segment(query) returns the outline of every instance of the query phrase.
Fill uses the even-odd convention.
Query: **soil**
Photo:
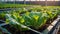
[[[0,18],[0,20],[3,20],[1,21],[0,22],[0,24],[5,22],[1,22],[3,21],[7,21],[6,20],[5,18]]]
[[[57,34],[60,34],[60,27],[59,30]]]

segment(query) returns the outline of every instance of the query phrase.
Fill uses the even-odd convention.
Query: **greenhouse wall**
[[[28,4],[35,4],[45,6],[46,5],[46,1],[25,1],[27,5]],[[47,1],[47,5],[49,6],[53,5],[51,6],[60,6],[60,1]],[[9,1],[5,3],[15,3],[20,4],[24,4],[24,1],[14,1],[16,2],[12,1]]]
[[[60,7],[60,1],[47,1],[47,5],[50,5],[48,6],[53,5],[54,6],[59,5]],[[31,4],[35,4],[44,5],[42,6],[46,5],[46,2],[44,1],[36,1],[38,2],[34,1],[36,2],[31,2]]]

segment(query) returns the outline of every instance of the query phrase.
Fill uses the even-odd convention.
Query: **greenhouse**
[[[60,34],[60,0],[0,0],[0,34]]]

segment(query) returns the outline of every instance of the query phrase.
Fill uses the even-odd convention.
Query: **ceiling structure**
[[[1,1],[25,1],[23,0],[0,0]],[[24,0],[27,1],[47,1],[45,0]],[[60,1],[60,0],[46,0],[49,1]]]

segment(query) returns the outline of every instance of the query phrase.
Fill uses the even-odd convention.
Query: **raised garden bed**
[[[16,28],[9,25],[4,25],[6,26],[1,26],[7,29],[10,33],[15,34],[19,33],[20,34],[38,34],[30,30],[25,31],[21,31],[17,29]],[[48,27],[50,26],[48,25],[52,25],[51,24],[54,20],[50,23],[45,23],[47,24],[43,26],[38,30],[36,31],[42,32]],[[56,19],[56,18],[55,17],[55,19]]]
[[[2,26],[3,28],[6,28],[10,33],[15,34],[19,33],[19,34],[38,34],[38,33],[34,32],[31,30],[28,29],[27,30],[23,30],[24,28],[23,29],[19,29],[19,28],[22,28],[20,27],[21,26],[21,24],[23,24],[24,26],[28,26],[30,28],[39,32],[43,32],[44,30],[47,29],[51,24],[57,17],[58,16],[58,11],[57,12],[56,11],[54,12],[54,11],[51,10],[50,13],[48,11],[45,11],[46,9],[45,8],[41,11],[38,8],[37,11],[36,10],[30,10],[34,12],[27,12],[28,10],[26,10],[24,9],[24,10],[21,10],[21,13],[19,11],[18,12],[16,11],[16,12],[13,12],[11,14],[10,13],[6,14],[6,18],[1,18],[1,20],[6,21],[6,18],[9,20],[6,23],[9,22],[8,25]],[[37,17],[38,18],[41,19],[41,20],[38,20],[41,21],[42,20],[42,22],[39,23],[38,21],[37,22],[35,21]],[[27,22],[24,22],[24,20],[26,20],[27,19],[28,22],[30,22],[29,24],[29,26],[28,26],[28,24],[27,25],[25,23],[27,23]],[[14,22],[15,19],[20,25],[18,25],[17,23]],[[31,21],[29,21],[30,20],[30,17],[33,17],[31,19],[33,19]],[[41,17],[41,15],[45,17],[42,17],[42,19],[38,17]],[[45,23],[44,20],[42,20],[44,18],[45,20],[47,20]],[[40,26],[40,25],[37,25],[42,23],[43,25]],[[12,21],[11,18],[13,18],[14,20]],[[19,20],[23,20],[23,21],[20,22]],[[23,19],[21,19],[21,15]],[[30,24],[32,22],[33,24]],[[36,11],[36,13],[34,11]],[[28,16],[30,16],[29,18]],[[38,29],[36,29],[37,27]],[[23,12],[23,15],[22,12]],[[43,13],[41,14],[41,13]],[[48,14],[46,15],[46,14]],[[29,15],[27,16],[27,15]],[[10,18],[10,17],[12,17]],[[46,18],[48,18],[46,19]],[[35,20],[33,21],[33,20]],[[34,23],[34,22],[36,22]],[[22,23],[20,24],[20,23]],[[35,24],[35,23],[37,23]],[[33,25],[31,26],[31,25]],[[38,26],[36,27],[36,26]],[[49,9],[48,10],[49,10]],[[55,9],[54,9],[55,10]],[[38,11],[39,10],[39,11]],[[55,12],[56,12],[56,13]],[[30,13],[30,14],[29,13]],[[46,14],[45,13],[46,13]],[[54,13],[55,13],[55,14]],[[10,14],[10,15],[9,14]],[[8,15],[9,15],[9,16]],[[35,17],[36,17],[36,18]],[[16,19],[17,18],[17,19]],[[24,19],[24,20],[23,19]],[[44,23],[44,24],[43,23]],[[39,26],[39,27],[38,27]],[[18,27],[19,27],[19,28]]]

